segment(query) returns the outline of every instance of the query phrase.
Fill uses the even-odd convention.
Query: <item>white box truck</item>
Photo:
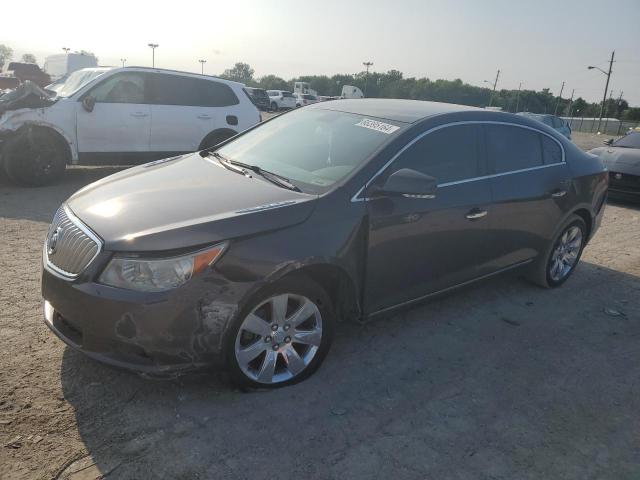
[[[51,77],[53,81],[66,76],[75,71],[85,68],[97,67],[98,62],[96,57],[92,55],[88,55],[79,53],[57,54],[46,57],[44,64],[44,69]]]

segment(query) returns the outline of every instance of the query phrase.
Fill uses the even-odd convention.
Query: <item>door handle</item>
[[[203,119],[211,119],[211,116],[210,115],[202,114],[203,115],[198,115],[198,117],[196,118]]]
[[[147,113],[141,112],[134,112],[136,113],[131,113],[131,116],[136,117],[147,117],[148,115]]]
[[[557,190],[553,192],[552,191],[551,196],[555,198],[559,198],[564,196],[568,193],[567,192],[566,190]]]
[[[468,212],[465,216],[467,219],[472,220],[476,220],[484,217],[488,214],[487,210],[473,209],[472,210]]]

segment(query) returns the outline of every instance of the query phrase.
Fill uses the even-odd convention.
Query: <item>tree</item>
[[[0,71],[2,70],[5,64],[6,63],[11,60],[13,56],[13,49],[3,44],[0,44]]]
[[[237,62],[232,69],[226,69],[221,76],[223,78],[234,81],[246,84],[249,84],[253,82],[253,77],[254,71],[249,64],[241,62]]]
[[[30,53],[24,53],[22,57],[22,62],[26,63],[30,63],[34,64],[37,63],[35,55],[34,55]]]
[[[258,86],[266,90],[287,90],[290,88],[290,84],[282,78],[271,74],[261,77],[257,83]]]

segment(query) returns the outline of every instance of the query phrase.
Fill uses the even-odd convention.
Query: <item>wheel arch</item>
[[[593,220],[592,216],[590,212],[587,208],[578,208],[571,213],[578,216],[583,219],[586,225],[587,231],[586,238],[588,239],[590,238],[593,226]]]
[[[49,135],[65,150],[66,156],[66,164],[69,165],[73,163],[77,158],[77,153],[73,146],[73,141],[59,128],[54,125],[48,123],[34,122],[26,122],[11,133],[6,136],[7,139],[14,138],[21,135],[29,135],[34,130],[40,130],[47,133]]]
[[[203,150],[206,148],[209,148],[214,145],[209,145],[209,142],[213,141],[214,138],[218,137],[222,137],[224,138],[217,143],[220,143],[238,134],[238,132],[230,128],[223,127],[214,130],[208,133],[199,144],[198,151]]]
[[[338,320],[360,319],[362,314],[361,304],[356,283],[346,269],[334,263],[326,262],[318,262],[316,263],[290,265],[273,273],[270,277],[266,279],[267,283],[274,283],[283,279],[298,276],[304,276],[319,284],[326,292],[328,296],[332,299],[334,311]]]

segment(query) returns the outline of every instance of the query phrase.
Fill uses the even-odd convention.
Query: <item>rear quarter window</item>
[[[544,164],[548,165],[553,164],[562,163],[562,150],[558,143],[549,137],[545,135],[540,135],[542,143],[542,147]]]

